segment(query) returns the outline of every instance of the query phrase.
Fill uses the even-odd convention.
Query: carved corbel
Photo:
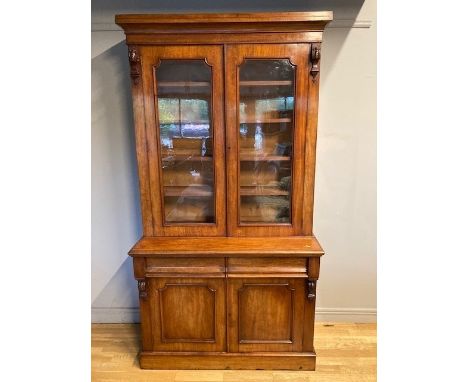
[[[138,51],[134,48],[129,48],[128,57],[129,57],[130,69],[130,75],[132,79],[133,83],[133,84],[138,85],[140,80],[141,74],[141,60]]]
[[[315,300],[316,296],[316,286],[317,282],[316,280],[308,279],[307,282],[307,299],[312,302],[313,301]]]
[[[320,71],[320,63],[321,51],[321,47],[319,43],[313,43],[311,47],[310,57],[311,63],[311,71],[310,73],[314,82],[315,82],[318,75]]]
[[[138,284],[139,296],[141,299],[146,299],[147,297],[147,287],[146,280],[138,280]]]

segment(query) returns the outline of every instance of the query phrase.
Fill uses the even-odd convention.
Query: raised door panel
[[[153,351],[224,351],[226,346],[225,335],[225,322],[226,318],[224,280],[220,279],[180,278],[150,278],[150,296],[151,318],[153,330]]]
[[[225,203],[225,161],[223,65],[223,50],[221,46],[141,46],[140,51],[142,71],[146,129],[151,207],[155,234],[161,236],[223,236],[226,230]]]
[[[304,160],[308,99],[309,61],[310,44],[262,44],[248,45],[228,45],[226,57],[226,112],[227,134],[227,176],[228,234],[234,236],[285,236],[302,234],[304,182]]]
[[[249,278],[245,279],[228,279],[228,349],[232,352],[290,351],[302,351],[302,344],[305,284],[303,279],[276,279],[260,278],[254,279]]]

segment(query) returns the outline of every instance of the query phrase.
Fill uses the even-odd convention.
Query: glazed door
[[[154,230],[156,235],[167,236],[213,236],[224,235],[226,231],[225,202],[224,114],[223,65],[223,48],[219,46],[144,46],[140,48],[145,104],[145,115],[151,199]]]
[[[228,45],[226,59],[227,167],[228,234],[234,236],[277,236],[300,235],[302,231],[302,216],[304,177],[304,160],[309,64],[308,56],[310,51],[310,44],[252,45]]]

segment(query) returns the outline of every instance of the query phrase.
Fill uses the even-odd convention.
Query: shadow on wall
[[[92,298],[93,304],[104,291],[114,290],[115,298],[108,298],[108,304],[128,304],[128,299],[121,300],[122,281],[132,291],[136,289],[132,278],[115,278],[124,266],[128,267],[127,272],[131,272],[132,266],[127,255],[128,251],[141,235],[141,225],[134,131],[127,51],[126,42],[120,42],[96,57],[92,61],[92,266]],[[132,304],[137,304],[137,298],[132,298]]]
[[[138,298],[137,284],[133,276],[132,258],[127,256],[124,261],[103,289],[95,299],[92,304],[93,308],[119,308],[123,306],[126,307],[138,307]]]
[[[355,19],[365,0],[291,0],[287,1],[281,0],[224,0],[220,1],[204,0],[198,0],[196,3],[192,0],[159,0],[156,2],[150,2],[146,0],[92,0],[92,12],[93,22],[113,22],[113,16],[118,13],[143,13],[158,12],[162,13],[203,12],[245,12],[256,11],[260,12],[283,11],[316,11],[331,10],[335,12],[335,17],[342,19]]]
[[[154,13],[225,12],[262,12],[285,11],[318,11],[329,10],[334,11],[334,20],[346,20],[348,25],[356,19],[363,5],[365,0],[291,0],[286,2],[282,0],[258,0],[254,2],[250,0],[227,0],[215,2],[211,0],[198,0],[195,7],[192,0],[160,0],[154,3],[143,0],[92,0],[92,19],[93,23],[113,24],[115,15],[121,13]],[[325,41],[322,66],[329,69],[320,75],[322,85],[326,82],[328,73],[333,69],[333,64],[338,56],[351,28],[327,28],[324,34]]]

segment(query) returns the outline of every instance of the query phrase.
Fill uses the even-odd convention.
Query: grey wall
[[[112,23],[115,13],[158,12],[185,12],[304,10],[334,10],[335,20],[325,32],[322,53],[314,226],[314,231],[327,253],[322,262],[318,291],[317,311],[319,320],[348,321],[362,322],[375,320],[376,312],[376,0],[292,1],[252,0],[222,1],[202,0],[197,2],[165,0],[154,2],[121,0],[117,1],[93,1],[92,6],[93,31],[92,36],[92,318],[94,322],[130,322],[138,320],[138,300],[131,262],[126,253],[141,235],[141,228],[132,120],[132,110],[126,46],[123,33]]]

